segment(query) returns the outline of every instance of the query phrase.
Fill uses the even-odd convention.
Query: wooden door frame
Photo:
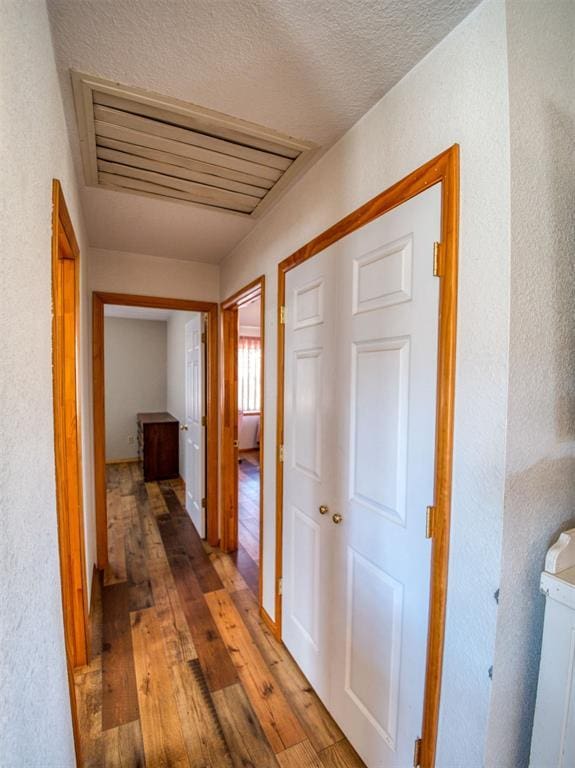
[[[259,296],[260,302],[261,360],[260,375],[260,499],[259,576],[258,600],[261,608],[262,596],[263,530],[263,481],[264,455],[264,385],[265,363],[265,278],[263,274],[221,303],[223,350],[223,385],[221,419],[221,477],[222,499],[222,530],[221,549],[226,552],[235,551],[238,547],[238,449],[234,444],[238,439],[237,415],[238,411],[237,391],[238,387],[238,358],[237,354],[239,339],[238,310]]]
[[[95,291],[92,295],[93,327],[93,398],[95,501],[98,569],[104,569],[108,562],[105,444],[105,380],[104,357],[104,306],[108,304],[206,313],[208,317],[206,333],[206,482],[206,534],[208,543],[216,547],[219,542],[218,519],[218,304],[213,302]]]
[[[80,316],[80,251],[59,181],[55,178],[52,183],[52,299],[53,307],[52,330],[54,436],[55,456],[55,475],[61,586],[68,683],[77,764],[81,764],[80,745],[73,672],[74,668],[88,663],[88,612],[83,507],[81,436],[79,404]],[[73,298],[73,306],[68,305],[71,291]]]
[[[459,146],[455,144],[341,220],[278,264],[278,323],[276,473],[276,570],[275,593],[275,634],[281,639],[282,605],[280,582],[283,571],[282,555],[283,533],[283,466],[281,457],[284,435],[285,328],[283,324],[282,309],[285,304],[285,282],[287,272],[306,261],[347,235],[438,183],[442,184],[441,241],[438,252],[439,302],[439,319],[434,501],[432,523],[430,601],[422,730],[419,758],[421,768],[432,768],[435,762],[443,657],[450,529],[453,447],[458,263],[459,195]]]

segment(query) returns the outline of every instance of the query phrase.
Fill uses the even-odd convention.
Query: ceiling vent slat
[[[180,154],[202,162],[206,162],[223,168],[235,170],[275,181],[281,177],[282,172],[277,169],[225,155],[185,143],[134,130],[134,129],[118,126],[95,120],[96,139],[100,136],[122,140],[142,146],[164,149],[175,154]]]
[[[97,147],[97,159],[119,163],[125,165],[152,171],[169,176],[174,176],[210,186],[242,193],[261,198],[267,193],[264,188],[226,179],[213,175],[191,171],[184,167],[154,160],[120,151],[103,147]]]
[[[238,210],[244,208],[252,209],[260,202],[258,197],[216,188],[179,178],[104,160],[98,160],[98,167],[99,171],[147,181],[189,193],[218,205],[227,204],[231,208]]]
[[[177,100],[127,87],[73,71],[72,77],[86,184],[206,206],[243,215],[257,215],[267,208],[307,168],[319,152],[315,145],[248,122]]]
[[[274,186],[274,181],[253,176],[232,170],[194,160],[183,156],[148,147],[143,147],[138,145],[98,136],[96,152],[99,147],[104,147],[120,150],[137,156],[156,160],[221,178],[225,180],[232,180],[256,186],[268,190]]]
[[[217,204],[201,195],[197,195],[143,180],[128,177],[116,174],[112,174],[105,172],[99,172],[100,183],[106,187],[113,187],[145,192],[158,196],[182,200],[201,204],[232,211],[244,213],[250,213],[251,207],[243,205],[236,207],[225,202],[220,202]]]
[[[177,141],[220,154],[234,158],[242,159],[250,162],[284,171],[291,165],[292,160],[281,156],[237,144],[157,121],[104,107],[95,106],[94,113],[96,121],[109,124],[129,128],[144,133]]]
[[[239,144],[294,159],[309,148],[306,144],[290,138],[285,138],[286,144],[282,144],[267,140],[219,125],[216,127],[212,122],[180,114],[172,108],[153,107],[148,104],[134,101],[109,94],[95,91],[93,96],[94,104],[120,110],[124,112],[151,118],[167,123],[230,141]]]

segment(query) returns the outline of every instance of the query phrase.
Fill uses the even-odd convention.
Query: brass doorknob
[[[341,514],[337,513],[336,513],[332,515],[332,520],[336,525],[341,523],[343,521],[343,517]]]
[[[180,426],[180,430],[183,431],[188,431],[188,426],[187,424],[183,424],[181,425]]]
[[[321,515],[323,515],[327,514],[329,510],[328,506],[324,505],[320,505],[319,507],[319,511]]]

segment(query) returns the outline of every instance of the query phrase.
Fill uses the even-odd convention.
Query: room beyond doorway
[[[261,585],[260,568],[263,542],[262,531],[263,422],[264,412],[263,406],[264,330],[264,278],[260,277],[222,304],[224,375],[224,392],[222,422],[222,549],[232,555],[238,569],[257,592],[261,608]]]
[[[209,543],[215,546],[218,542],[217,505],[218,501],[217,462],[218,447],[217,442],[217,407],[218,387],[217,342],[217,303],[134,295],[102,293],[96,292],[93,296],[93,346],[94,454],[98,568],[104,570],[108,563],[108,528],[106,494],[106,474],[105,359],[105,307],[110,306],[132,308],[158,309],[188,313],[202,313],[206,315],[205,334],[206,355],[205,398],[205,427],[206,437],[205,460],[205,493],[206,537]],[[145,418],[139,418],[140,428],[144,429]],[[150,416],[145,413],[140,413],[141,417]]]

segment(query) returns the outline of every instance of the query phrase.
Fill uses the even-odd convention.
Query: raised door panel
[[[322,349],[317,349],[295,350],[293,357],[293,413],[291,424],[287,427],[292,430],[291,449],[292,468],[315,480],[321,480],[322,446],[322,417],[320,408],[322,381]]]
[[[391,748],[395,748],[397,726],[401,648],[403,593],[402,584],[350,547],[348,551],[347,571],[346,624],[347,629],[345,650],[344,693],[363,714],[367,720]]]
[[[354,344],[352,354],[351,463],[351,499],[361,505],[367,506],[397,524],[404,524],[405,518],[406,483],[406,450],[408,410],[409,354],[409,338],[399,339],[382,339]]]

